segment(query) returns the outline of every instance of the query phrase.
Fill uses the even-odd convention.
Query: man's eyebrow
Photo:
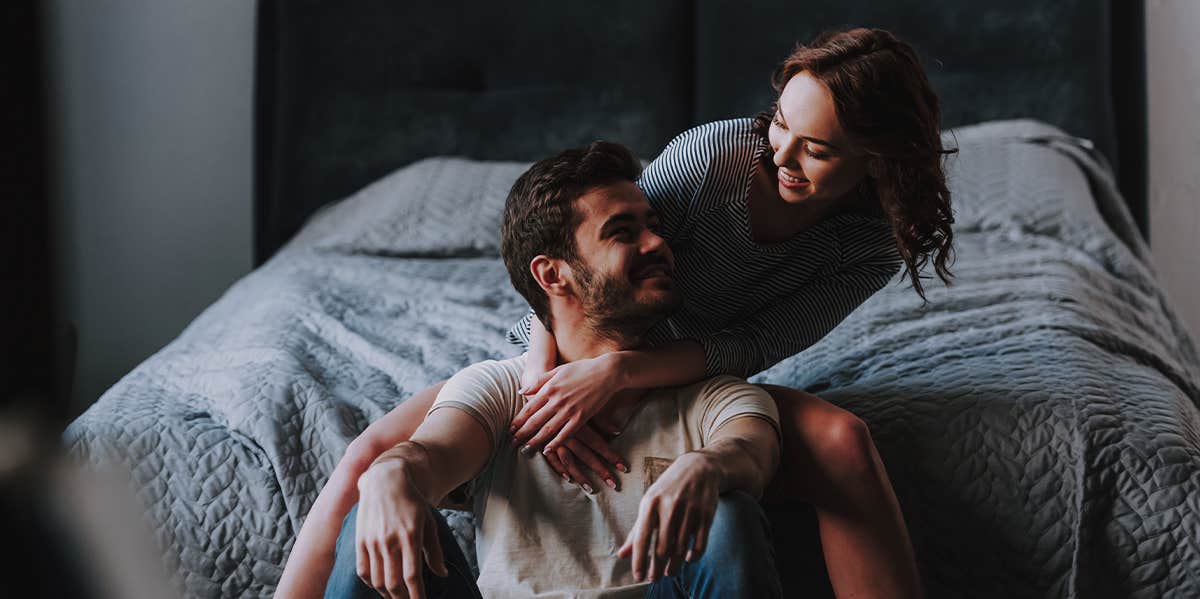
[[[797,136],[802,139],[820,144],[831,148],[835,150],[841,150],[838,146],[828,141],[819,138],[808,136]],[[780,120],[784,125],[787,129],[787,122],[781,108],[776,104],[775,110]]]
[[[634,213],[626,212],[621,212],[610,217],[602,224],[600,231],[600,237],[605,237],[610,233],[611,229],[619,225],[631,223],[637,221],[637,217]],[[651,209],[646,212],[646,221],[653,221],[658,219],[658,213]]]

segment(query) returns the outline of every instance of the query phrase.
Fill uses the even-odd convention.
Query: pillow
[[[513,183],[530,165],[522,162],[479,161],[456,157],[432,157],[402,167],[347,198],[323,208],[312,216],[288,248],[314,248],[341,252],[391,256],[427,256],[431,257],[499,255],[499,232],[505,200]]]

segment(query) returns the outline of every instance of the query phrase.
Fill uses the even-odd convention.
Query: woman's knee
[[[872,471],[876,464],[874,443],[867,424],[854,414],[806,392],[780,387],[770,387],[770,392],[779,405],[784,437],[784,460],[809,462],[827,477],[855,476]]]

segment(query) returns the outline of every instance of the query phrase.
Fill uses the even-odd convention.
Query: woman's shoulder
[[[715,155],[724,155],[732,153],[753,153],[761,143],[761,139],[753,130],[753,118],[736,118],[734,119],[720,120],[697,125],[681,133],[668,144],[667,149],[688,149],[692,154]]]
[[[642,177],[643,189],[649,194],[660,189],[684,189],[693,193],[704,187],[711,187],[713,182],[734,184],[744,179],[744,172],[752,163],[756,156],[761,141],[752,128],[754,119],[741,118],[710,122],[695,126],[676,136],[646,169]]]

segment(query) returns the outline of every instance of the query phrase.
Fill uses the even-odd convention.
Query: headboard
[[[1093,140],[1114,164],[1131,210],[1145,234],[1145,74],[1141,0],[978,0],[828,1],[609,0],[605,2],[505,2],[362,0],[348,3],[311,0],[259,0],[255,130],[255,261],[264,262],[323,204],[344,197],[398,167],[431,155],[457,155],[483,159],[532,160],[599,138],[622,142],[649,160],[675,135],[696,123],[757,113],[774,99],[768,76],[794,45],[829,27],[866,26],[887,28],[917,48],[942,103],[944,128],[998,118],[1034,117]]]

